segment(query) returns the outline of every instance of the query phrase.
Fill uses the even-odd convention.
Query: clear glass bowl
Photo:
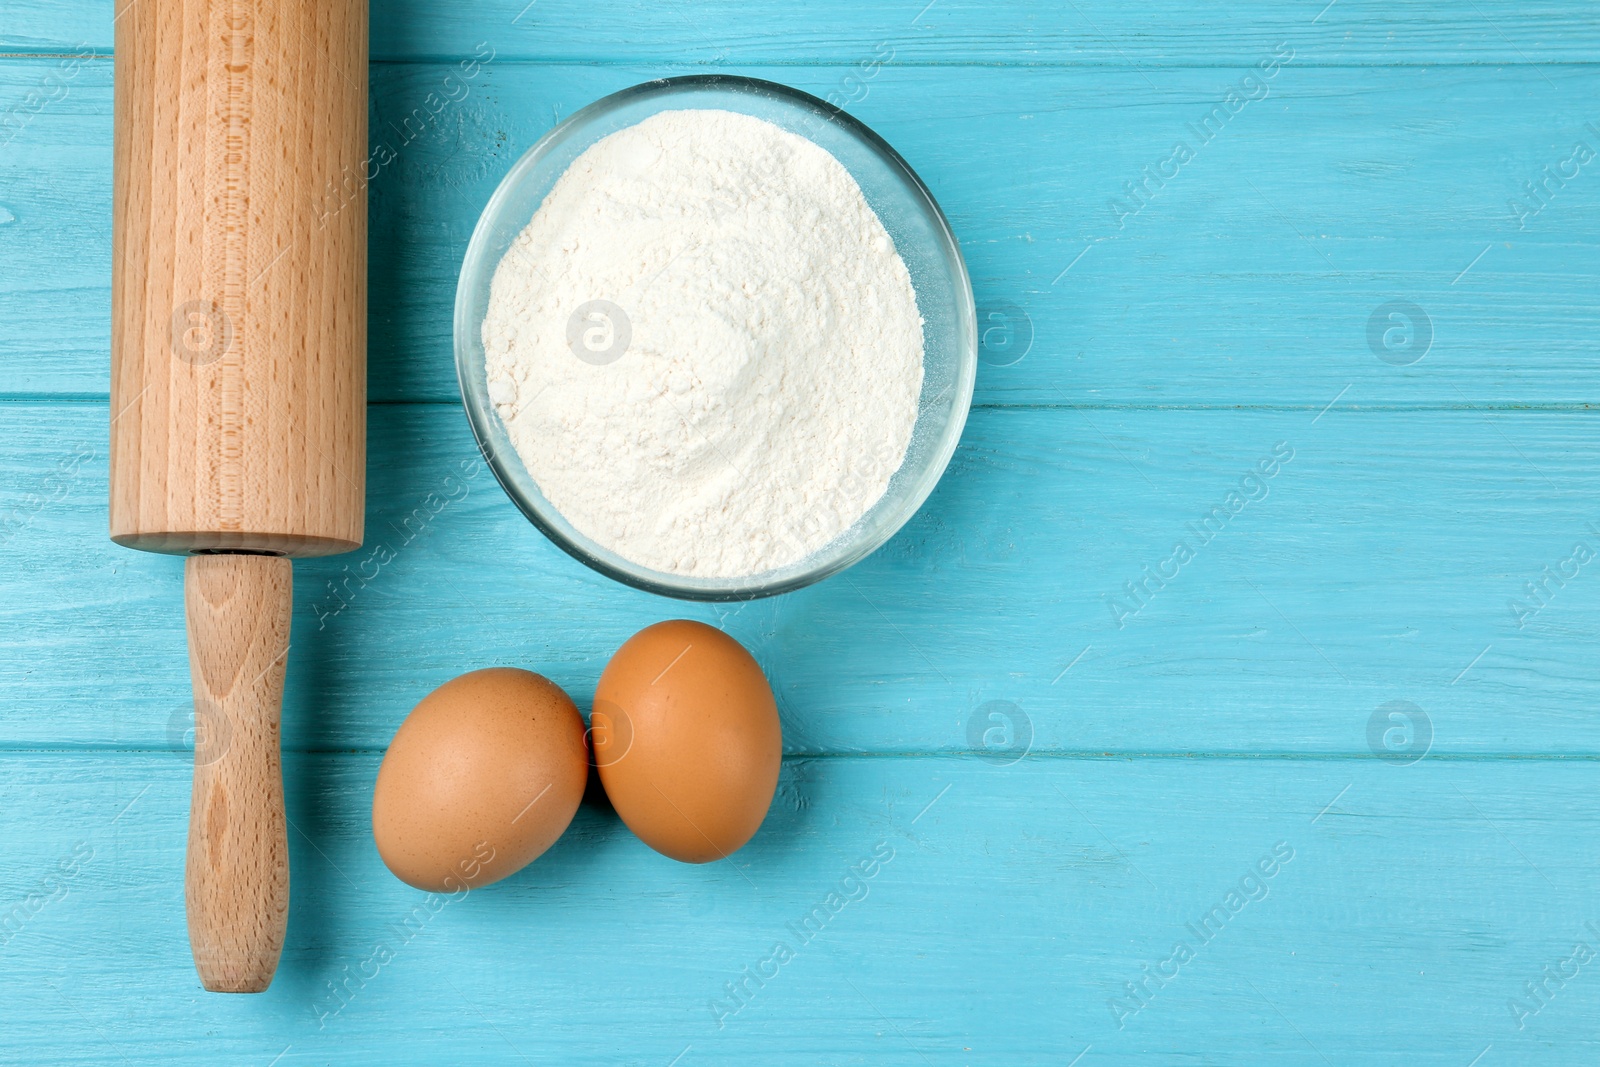
[[[976,375],[976,318],[969,278],[956,240],[931,194],[903,159],[868,127],[813,96],[775,83],[714,74],[652,81],[610,95],[569,116],[523,155],[499,185],[482,214],[468,246],[459,281],[454,318],[457,371],[466,412],[482,454],[509,496],[535,525],[566,552],[612,579],[658,594],[692,600],[721,601],[752,599],[798,589],[843,570],[878,549],[908,521],[930,494],[954,453],[968,413]],[[924,326],[925,368],[918,416],[907,455],[882,498],[851,527],[807,558],[779,569],[748,577],[716,578],[676,575],[639,565],[603,547],[575,528],[551,505],[523,465],[488,395],[481,331],[494,272],[512,241],[526,226],[554,184],[580,154],[604,137],[666,110],[707,108],[734,111],[767,120],[830,151],[853,176],[895,243],[910,272]]]

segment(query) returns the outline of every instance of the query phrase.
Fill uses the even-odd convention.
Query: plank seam
[[[1266,414],[1286,414],[1320,412],[1324,406],[1315,403],[1297,404],[1214,404],[1040,403],[1036,402],[1012,403],[987,401],[971,405],[972,410],[1037,411],[1222,412],[1258,412]],[[1559,414],[1586,413],[1600,408],[1600,403],[1523,403],[1486,401],[1481,403],[1389,404],[1374,403],[1346,406],[1341,412],[1378,414],[1448,412],[1554,413]],[[0,393],[0,404],[33,405],[96,405],[110,402],[106,393]],[[368,407],[460,407],[460,398],[441,398],[411,399],[369,399]]]
[[[501,55],[496,56],[495,65],[639,67],[730,72],[752,68],[775,68],[830,69],[855,66],[855,59],[757,59],[713,62],[671,61],[641,57]],[[1334,70],[1382,69],[1538,69],[1559,68],[1588,69],[1600,67],[1600,61],[1558,60],[1528,61],[1416,61],[1385,63],[1297,61],[1295,67]],[[1021,69],[1102,70],[1136,73],[1126,62],[1106,60],[977,61],[897,60],[890,65],[897,68],[946,69]],[[9,60],[114,59],[113,50],[95,48],[88,51],[12,51],[0,46],[0,62]],[[368,67],[447,66],[475,56],[466,53],[406,56],[372,56]],[[1214,70],[1235,71],[1250,63],[1242,56],[1237,62],[1160,62],[1145,65],[1141,70]]]

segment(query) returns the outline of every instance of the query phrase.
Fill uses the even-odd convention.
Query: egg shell
[[[770,685],[753,657],[733,638],[700,622],[677,620],[651,625],[628,640],[613,656],[598,681],[591,723],[596,765],[607,796],[626,825],[652,849],[683,862],[701,863],[725,857],[744,845],[756,833],[768,810],[777,785],[782,755],[781,726]]]
[[[420,889],[451,892],[488,885],[516,872],[547,850],[570,824],[584,792],[588,763],[584,722],[572,701],[558,686],[538,674],[514,668],[490,668],[464,674],[438,687],[421,701],[400,726],[382,761],[373,795],[373,837],[385,865],[401,880]]]

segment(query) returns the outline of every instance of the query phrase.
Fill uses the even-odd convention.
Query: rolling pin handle
[[[195,964],[204,988],[216,992],[262,992],[275,974],[286,930],[289,898],[289,872],[279,731],[292,608],[292,563],[287,557],[243,554],[190,555],[185,567],[185,603],[195,710],[195,758],[185,882],[188,929]]]

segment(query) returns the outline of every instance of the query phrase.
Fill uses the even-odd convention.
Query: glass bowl
[[[550,131],[519,159],[493,193],[471,237],[460,276],[454,314],[456,368],[467,416],[483,456],[512,500],[552,542],[600,573],[637,588],[681,599],[716,601],[754,599],[797,589],[844,570],[880,547],[908,521],[930,494],[955,451],[968,412],[976,376],[977,336],[973,295],[958,243],[932,195],[904,160],[869,128],[821,100],[783,85],[742,77],[715,75],[654,80],[610,95],[578,111]],[[924,324],[924,376],[918,414],[906,456],[881,499],[848,529],[805,559],[762,574],[734,578],[675,575],[637,564],[602,546],[578,530],[549,503],[521,461],[489,397],[481,332],[494,273],[501,259],[562,174],[581,153],[606,136],[666,110],[707,108],[734,111],[766,120],[825,148],[850,172],[889,233],[909,271]]]

